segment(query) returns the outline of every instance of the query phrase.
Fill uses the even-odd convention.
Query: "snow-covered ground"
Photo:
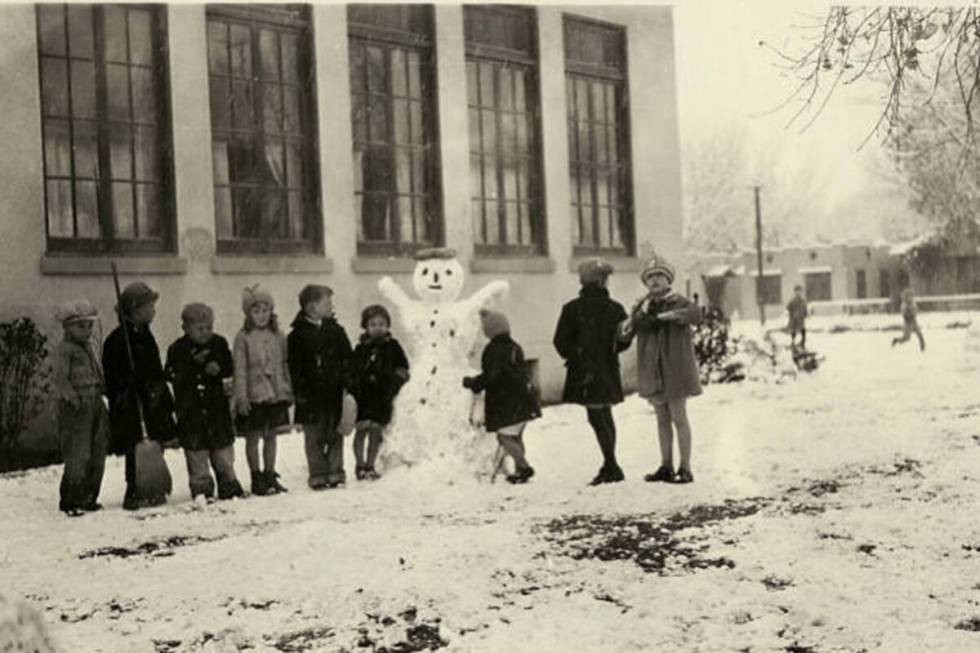
[[[527,431],[529,455],[539,474],[528,486],[415,484],[410,474],[320,494],[306,490],[301,440],[294,435],[281,438],[281,470],[290,494],[190,508],[180,452],[168,452],[177,492],[167,507],[133,514],[120,510],[123,472],[120,460],[110,461],[101,513],[70,521],[56,511],[58,468],[0,478],[0,592],[24,597],[44,612],[66,652],[282,651],[538,651],[977,651],[980,642],[980,353],[967,353],[968,330],[927,329],[928,350],[888,347],[892,334],[859,332],[811,337],[811,344],[828,358],[819,370],[792,383],[712,386],[689,406],[695,434],[694,485],[646,484],[640,479],[657,464],[654,418],[648,406],[633,397],[616,410],[625,483],[591,489],[585,486],[598,464],[598,452],[580,408],[554,407]]]

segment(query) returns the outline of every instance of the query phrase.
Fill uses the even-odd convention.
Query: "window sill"
[[[555,272],[556,268],[554,260],[546,257],[479,257],[471,260],[470,268],[473,273],[534,273],[549,274]]]
[[[70,256],[44,255],[40,261],[40,270],[43,275],[63,275],[67,276],[84,275],[112,275],[111,263],[115,262],[120,273],[128,275],[185,275],[189,266],[186,258],[171,256],[128,256],[124,257],[86,256]]]
[[[356,273],[391,273],[395,274],[400,273],[410,273],[414,271],[416,266],[416,261],[412,258],[369,256],[359,256],[351,260],[352,270]]]
[[[211,264],[211,271],[216,274],[242,275],[253,274],[276,274],[333,273],[333,260],[323,256],[286,256],[274,255],[252,256],[219,256],[213,258]]]
[[[643,263],[638,257],[614,256],[608,256],[600,254],[598,255],[613,267],[614,273],[623,272],[639,272],[642,268]],[[569,268],[571,272],[577,273],[580,263],[592,257],[577,255],[570,259]]]

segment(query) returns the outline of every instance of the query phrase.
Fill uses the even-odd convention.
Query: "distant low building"
[[[893,246],[889,252],[896,260],[900,280],[921,296],[948,296],[980,293],[980,225],[971,219],[950,222],[944,227],[912,241]]]

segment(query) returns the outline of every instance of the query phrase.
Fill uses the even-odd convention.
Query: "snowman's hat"
[[[450,248],[439,247],[437,248],[428,248],[417,251],[414,257],[416,261],[422,261],[436,259],[442,259],[446,260],[456,258],[457,256],[456,251]]]

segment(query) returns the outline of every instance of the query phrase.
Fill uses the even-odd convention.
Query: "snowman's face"
[[[431,259],[419,261],[416,265],[413,278],[414,287],[419,297],[425,300],[437,302],[452,302],[456,300],[462,291],[464,276],[463,267],[457,258],[450,259]]]

